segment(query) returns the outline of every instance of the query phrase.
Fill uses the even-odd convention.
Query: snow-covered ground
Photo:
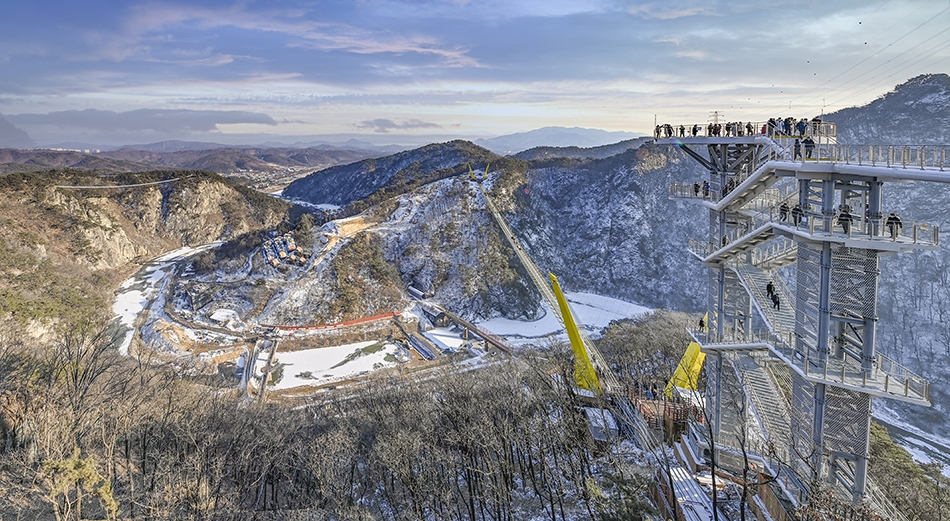
[[[465,341],[460,337],[458,332],[448,328],[435,328],[424,332],[424,336],[426,337],[442,350],[448,350],[455,351],[461,348]]]
[[[283,365],[283,375],[279,382],[270,387],[279,390],[308,385],[320,385],[349,378],[367,372],[386,367],[398,366],[395,356],[398,349],[396,345],[387,343],[372,349],[365,349],[371,346],[377,346],[381,341],[372,340],[338,346],[289,352],[277,352],[274,363]]]
[[[120,324],[126,328],[125,336],[118,349],[121,354],[127,355],[134,333],[134,323],[136,319],[144,310],[148,304],[155,296],[164,279],[169,275],[177,262],[185,258],[200,252],[220,245],[221,241],[196,247],[184,247],[167,253],[148,262],[134,275],[121,284],[112,307],[112,310]]]
[[[950,478],[950,440],[924,431],[905,421],[894,411],[875,401],[873,413],[874,418],[885,425],[895,442],[910,453],[915,460],[922,463],[940,463],[944,465],[943,474]]]
[[[635,304],[612,298],[586,293],[567,293],[566,295],[577,321],[590,331],[598,332],[609,324],[613,320],[628,318],[633,318],[652,311],[651,309]],[[494,333],[503,336],[530,338],[538,338],[557,333],[563,333],[563,329],[555,314],[545,305],[545,314],[541,319],[528,322],[497,318],[476,324]]]

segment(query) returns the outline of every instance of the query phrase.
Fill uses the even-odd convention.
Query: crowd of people
[[[656,125],[654,135],[655,139],[679,137],[698,137],[702,132],[704,137],[739,137],[761,135],[806,138],[814,145],[813,141],[807,135],[810,126],[812,130],[811,135],[816,135],[820,133],[821,118],[816,116],[810,120],[804,118],[798,119],[790,117],[782,118],[771,118],[766,122],[761,124],[749,122],[710,123],[706,125],[675,126],[668,124],[662,124]]]

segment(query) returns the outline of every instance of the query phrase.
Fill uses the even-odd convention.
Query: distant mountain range
[[[544,128],[487,139],[476,139],[474,143],[497,154],[504,155],[510,155],[536,147],[544,146],[551,147],[580,147],[584,148],[595,147],[643,136],[643,134],[627,132],[610,132],[602,130],[576,127],[544,127]]]
[[[206,141],[168,140],[159,142],[116,146],[77,141],[60,142],[40,145],[46,149],[63,149],[77,151],[91,150],[108,151],[124,149],[146,150],[156,152],[173,152],[217,149],[222,148],[312,148],[328,150],[363,150],[378,155],[392,154],[417,147],[400,144],[377,144],[381,138],[374,136],[377,143],[351,135],[327,136],[287,136],[265,135],[241,136],[227,135],[231,144]],[[642,136],[643,134],[627,132],[612,132],[588,128],[547,127],[530,131],[483,139],[475,139],[475,143],[499,155],[507,155],[542,146],[553,147],[572,147],[587,148],[601,146]],[[0,116],[0,148],[29,148],[37,146],[28,134]],[[422,142],[447,142],[445,137],[430,136],[431,140]],[[405,141],[409,137],[393,135],[393,141]],[[411,141],[425,140],[426,136],[414,136]],[[232,142],[237,139],[249,144],[237,145]]]

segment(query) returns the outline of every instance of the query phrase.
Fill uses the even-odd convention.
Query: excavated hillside
[[[0,316],[41,335],[50,326],[81,320],[108,308],[118,283],[138,268],[140,262],[185,245],[196,245],[233,238],[245,233],[275,226],[287,217],[288,204],[230,182],[213,173],[196,171],[156,172],[102,176],[86,171],[58,170],[39,173],[21,173],[0,177]]]
[[[343,214],[350,215],[369,205],[379,224],[366,232],[380,234],[383,257],[395,267],[403,285],[417,288],[470,318],[537,318],[540,298],[485,207],[485,201],[467,167],[472,164],[480,181],[486,160],[490,161],[489,174],[482,186],[504,214],[539,267],[556,273],[570,290],[595,292],[653,306],[698,309],[701,296],[684,289],[700,285],[700,275],[682,249],[694,227],[686,212],[666,195],[670,182],[699,179],[695,167],[676,150],[656,149],[651,143],[602,159],[559,158],[533,161],[499,157],[470,143],[459,141],[429,146],[373,161],[328,169],[301,180],[288,188],[292,196],[316,204],[331,202],[344,205]],[[297,287],[286,305],[268,308],[275,316],[288,317],[304,303],[319,300],[302,296],[305,291]],[[323,279],[313,291],[327,291],[335,285]],[[347,183],[359,177],[360,187]]]

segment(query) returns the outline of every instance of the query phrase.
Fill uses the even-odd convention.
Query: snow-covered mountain
[[[468,181],[466,162],[493,163],[486,187],[539,267],[556,273],[568,290],[590,292],[657,307],[699,312],[703,304],[705,272],[685,250],[688,239],[702,236],[706,229],[702,212],[667,198],[669,183],[702,180],[704,171],[673,147],[656,147],[650,142],[619,146],[620,153],[600,158],[576,149],[546,148],[504,159],[465,141],[431,146],[319,172],[287,188],[293,196],[316,203],[351,204],[351,213],[366,200],[391,202],[377,205],[391,224],[380,229],[384,257],[396,267],[402,282],[431,291],[451,308],[476,319],[495,316],[530,317],[537,313],[539,296],[519,274],[521,267],[492,223],[474,183]],[[882,262],[879,348],[933,383],[932,409],[886,402],[913,425],[949,438],[948,409],[950,394],[950,252],[937,252],[888,256]],[[829,114],[826,119],[837,122],[840,141],[847,143],[916,144],[950,142],[950,77],[942,74],[916,77],[871,104]],[[887,185],[884,205],[906,216],[937,224],[950,223],[950,185],[921,184]]]
[[[702,275],[683,248],[689,238],[703,229],[681,204],[666,197],[669,183],[698,180],[701,172],[676,149],[654,147],[652,143],[603,159],[556,159],[525,161],[498,157],[468,142],[452,142],[318,172],[289,186],[285,195],[313,203],[351,204],[348,214],[369,200],[383,200],[383,195],[398,196],[386,205],[391,223],[399,220],[398,233],[383,233],[385,257],[396,265],[405,283],[433,292],[436,298],[475,318],[533,316],[538,305],[536,293],[521,291],[522,282],[506,290],[520,264],[491,221],[476,183],[470,182],[466,162],[492,163],[485,187],[496,204],[506,210],[506,218],[541,269],[553,271],[569,290],[593,292],[651,306],[699,310],[701,293],[686,290],[700,285]],[[432,183],[414,186],[418,179],[433,178]],[[404,225],[404,216],[411,212],[410,226]],[[535,299],[530,304],[520,301],[525,298]]]
[[[839,142],[843,144],[920,145],[947,145],[950,141],[950,77],[946,74],[924,74],[896,86],[894,90],[864,106],[848,108],[826,115],[824,119],[837,123]]]

